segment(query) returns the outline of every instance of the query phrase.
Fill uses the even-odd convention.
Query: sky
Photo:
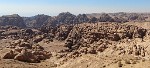
[[[139,13],[146,12],[150,12],[150,0],[0,0],[0,16],[4,15],[17,14],[21,15],[22,16],[33,16],[38,14],[42,14],[54,16],[57,15],[62,12],[68,12],[78,15],[76,14],[91,13],[100,13],[104,12],[107,13],[124,12],[141,12]]]

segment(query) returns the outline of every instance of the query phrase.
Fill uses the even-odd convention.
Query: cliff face
[[[22,17],[21,18],[18,14],[14,14],[12,15],[8,15],[0,17],[0,24],[1,26],[5,26],[9,25],[14,26],[23,27],[23,28],[27,26],[25,25]]]

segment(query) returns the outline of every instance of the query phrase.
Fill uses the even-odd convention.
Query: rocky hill
[[[8,26],[8,25],[22,27],[22,28],[26,27],[25,23],[22,17],[21,18],[18,14],[14,14],[12,15],[7,15],[0,17],[0,26]]]
[[[125,12],[119,12],[119,13],[93,13],[93,14],[86,14],[88,17],[95,17],[97,18],[100,19],[100,22],[103,22],[104,20],[102,20],[104,18],[105,19],[105,21],[110,21],[110,22],[113,21],[113,22],[134,22],[134,21],[149,21],[149,17],[150,17],[148,13],[125,13]],[[110,18],[110,19],[107,18]],[[110,20],[110,19],[112,19]],[[105,18],[104,17],[105,17]]]
[[[131,22],[142,22],[149,21],[150,15],[142,13],[126,13],[122,12],[118,13],[109,13],[93,14],[81,14],[77,15],[77,16],[72,14],[68,12],[64,12],[62,13],[61,13],[57,16],[53,17],[49,17],[47,21],[46,21],[44,25],[50,26],[50,25],[54,26],[62,24],[74,24],[85,23],[89,23],[104,22],[116,22],[120,23]]]
[[[46,15],[42,14],[44,15],[38,15],[31,17],[25,17],[23,18],[25,23],[27,27],[34,28],[39,28],[46,22],[44,21],[48,21],[46,20],[51,16]]]
[[[120,23],[131,22],[141,22],[150,21],[150,14],[146,13],[127,13],[123,12],[117,13],[103,13],[83,14],[75,15],[68,12],[64,12],[62,13],[61,13],[56,16],[51,16],[45,15],[43,14],[30,17],[20,17],[20,16],[16,14],[12,15],[8,15],[0,17],[0,25],[3,26],[9,25],[21,27],[38,28],[42,27],[43,26],[57,26],[63,24],[73,24],[71,25],[75,24],[84,23],[86,22],[87,23],[104,22],[116,22]]]

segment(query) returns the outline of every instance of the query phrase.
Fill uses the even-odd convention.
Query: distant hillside
[[[3,26],[9,25],[21,27],[38,28],[39,28],[43,26],[57,26],[61,24],[73,24],[84,23],[84,22],[88,23],[105,22],[116,22],[120,23],[131,22],[145,22],[150,21],[150,13],[127,13],[123,12],[115,13],[97,13],[87,14],[83,14],[75,15],[68,12],[64,12],[62,13],[61,13],[56,16],[50,16],[42,14],[43,15],[37,15],[30,17],[21,17],[17,14],[12,15],[8,15],[0,17],[0,25]]]
[[[25,23],[27,27],[37,28],[42,26],[45,22],[50,16],[46,15],[42,14],[44,15],[38,15],[31,17],[23,17]]]
[[[22,17],[21,18],[18,14],[14,14],[12,15],[7,15],[0,17],[0,24],[1,26],[5,26],[9,25],[13,26],[24,27],[22,28],[26,27],[26,26]]]

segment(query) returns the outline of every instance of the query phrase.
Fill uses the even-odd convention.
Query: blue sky
[[[150,0],[0,0],[0,17],[1,15],[18,14],[22,16],[31,16],[39,14],[53,15],[57,15],[61,12],[70,12],[74,14],[85,13],[99,13],[104,12],[108,13],[119,12],[150,12]]]

